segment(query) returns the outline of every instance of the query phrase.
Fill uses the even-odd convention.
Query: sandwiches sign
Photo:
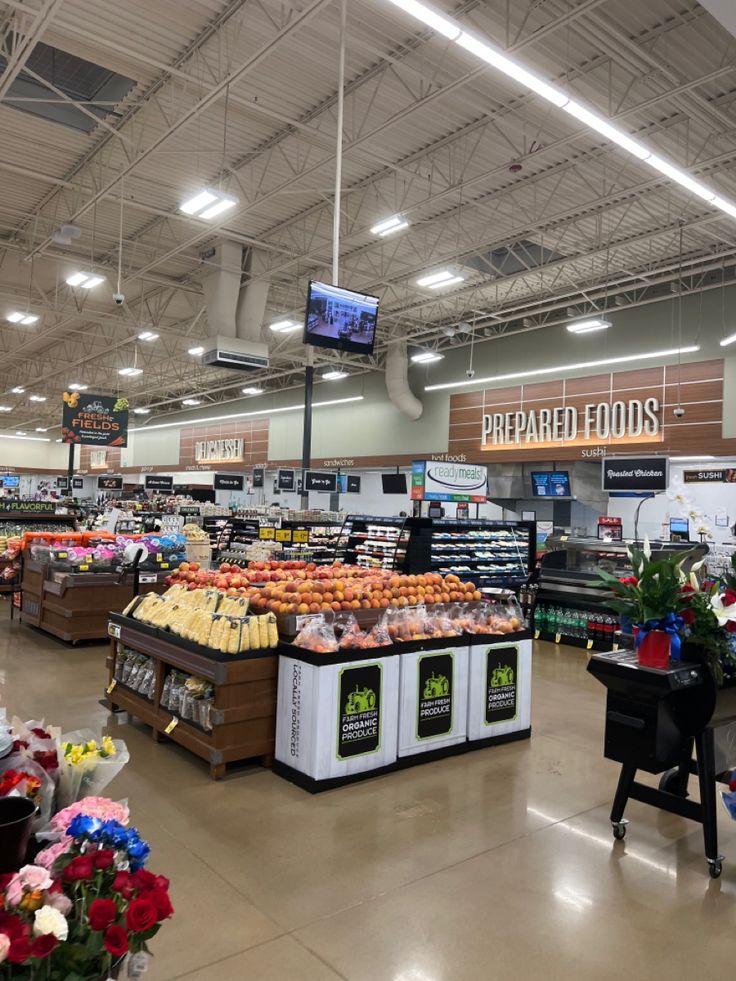
[[[411,499],[416,500],[469,502],[484,503],[487,498],[487,467],[473,464],[424,461],[413,461],[412,466],[412,476]]]

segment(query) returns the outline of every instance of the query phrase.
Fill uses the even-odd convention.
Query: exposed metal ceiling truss
[[[193,393],[213,402],[230,401],[253,379],[270,392],[300,384],[305,350],[295,335],[274,338],[266,324],[282,316],[302,317],[308,279],[329,278],[331,271],[339,5],[331,0],[221,0],[119,4],[111,0],[0,0],[0,46],[7,66],[0,83],[0,315],[29,306],[42,317],[33,328],[1,324],[0,401],[13,405],[12,426],[54,425],[61,389],[76,380],[102,391],[125,391],[135,403],[167,412]],[[469,335],[446,330],[462,320],[474,324],[476,341],[557,324],[573,313],[656,302],[679,275],[679,236],[683,236],[682,278],[687,290],[708,289],[732,278],[736,255],[736,223],[621,152],[408,18],[385,0],[350,0],[348,16],[340,266],[342,284],[381,296],[380,334],[374,358],[339,357],[353,374],[382,366],[390,336],[405,333],[412,343],[441,348],[468,343]],[[731,198],[736,197],[736,41],[694,0],[577,0],[442,0],[441,6],[496,42]],[[200,255],[220,235],[260,250],[259,273],[271,282],[264,335],[271,345],[271,367],[249,378],[204,367],[186,351],[210,333],[199,280],[210,266]],[[134,88],[88,133],[21,112],[7,92],[39,40],[136,81]],[[177,207],[187,195],[205,185],[218,186],[239,198],[237,207],[213,224],[182,214]],[[94,266],[109,282],[84,297],[64,284],[68,271]],[[445,267],[458,271],[465,280],[443,294],[418,287],[420,274]],[[383,239],[369,233],[374,223],[397,212],[411,224],[407,231]],[[82,234],[68,247],[53,239],[62,224],[78,225]],[[122,261],[124,308],[111,303],[119,257]],[[138,379],[121,379],[117,370],[134,362],[145,370]],[[139,331],[154,326],[160,338],[152,344],[136,340]],[[49,396],[41,411],[27,394],[41,391]],[[117,241],[121,196],[123,205],[122,258]],[[90,111],[65,95],[65,110]],[[319,364],[339,359],[319,352]],[[26,395],[9,394],[20,383]]]

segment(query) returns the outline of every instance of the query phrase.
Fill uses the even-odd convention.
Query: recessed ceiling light
[[[82,391],[86,390],[89,386],[85,384],[79,383],[73,383],[68,386],[69,390],[76,391]]]
[[[421,351],[411,355],[411,361],[417,363],[429,363],[443,359],[444,355],[434,351]]]
[[[435,289],[448,286],[463,281],[464,277],[455,274],[448,270],[443,270],[426,276],[420,277],[417,281],[417,286]]]
[[[192,398],[186,398],[182,400],[182,405],[189,406],[197,406],[202,404],[200,400]]]
[[[301,324],[292,320],[287,319],[270,324],[270,329],[275,332],[280,333],[284,333],[291,332],[298,329],[302,326]]]
[[[31,325],[39,320],[39,316],[37,315],[15,311],[7,316],[7,320],[12,323],[18,323],[24,325]]]
[[[99,285],[105,281],[105,277],[90,273],[78,272],[66,278],[67,285],[74,287],[80,287],[84,289],[90,289]]]
[[[4,405],[0,405],[0,412],[8,412],[12,411],[12,407],[10,406]]]
[[[142,407],[138,407],[133,410],[135,414],[143,415],[148,414],[152,411],[148,408]]]
[[[14,394],[24,394],[25,392],[25,388],[20,386],[17,386],[10,390]]]
[[[263,394],[263,389],[257,386],[249,386],[242,389],[242,393],[246,395],[258,395]]]
[[[676,456],[670,457],[670,461],[690,461],[711,460],[715,459],[715,455],[693,455],[689,456]]]
[[[142,369],[134,367],[126,367],[118,370],[118,374],[130,377],[139,375],[142,373]]]
[[[36,395],[29,396],[29,400],[33,402],[44,402],[48,399],[46,396]]]
[[[192,356],[199,356],[204,353],[204,346],[196,346],[188,349],[188,354]]]
[[[344,378],[348,376],[348,372],[337,370],[332,370],[322,374],[321,376],[323,380],[339,380]]]
[[[567,324],[566,328],[568,332],[575,334],[584,334],[608,329],[611,325],[610,321],[595,317]]]
[[[210,219],[233,207],[238,203],[237,199],[213,190],[205,189],[195,195],[181,204],[180,209],[183,213],[204,219]]]
[[[138,334],[138,339],[151,342],[159,338],[159,334],[152,331],[147,331],[142,332]]]
[[[734,333],[724,338],[719,342],[720,346],[725,347],[730,345],[736,341],[736,333]]]
[[[18,436],[25,436],[28,434],[24,431],[16,431],[15,435]]]
[[[391,217],[382,221],[375,225],[370,229],[371,233],[383,237],[408,227],[408,222],[397,215]]]
[[[48,431],[47,428],[43,427],[36,427],[35,430],[37,432],[42,432],[44,433]]]

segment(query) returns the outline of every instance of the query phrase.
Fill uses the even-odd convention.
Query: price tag
[[[593,647],[594,641],[590,638],[587,642],[586,649],[590,651]]]
[[[277,529],[275,533],[275,540],[279,542],[292,542],[292,529]]]
[[[117,684],[117,680],[113,679],[107,687],[106,690],[106,694],[109,695],[112,693],[115,688]]]
[[[157,582],[157,577],[156,573],[151,574],[139,574],[139,583],[143,584],[146,583],[153,583]]]
[[[540,635],[540,630],[538,629],[536,629],[534,633],[534,639],[539,639]]]
[[[555,643],[558,644],[561,642],[561,634],[557,633],[556,635],[555,633]]]
[[[89,565],[87,564],[83,564],[79,566],[79,571],[88,571],[89,569]]]
[[[160,553],[156,553],[156,561],[159,563],[163,562],[162,561],[162,554]]]
[[[119,639],[121,634],[121,629],[119,624],[108,622],[108,635],[113,638]]]
[[[163,563],[163,561],[160,565],[160,568],[163,570],[169,569],[170,567],[169,563]]]
[[[619,645],[618,643],[614,643],[612,647],[613,652],[617,652],[619,649]]]
[[[65,551],[61,551],[57,553],[57,558],[64,559],[68,558],[68,553]]]
[[[292,539],[294,543],[304,544],[308,543],[309,539],[309,531],[306,529],[298,529],[293,531]]]
[[[273,540],[275,536],[276,529],[273,527],[261,527],[259,530],[259,540]]]
[[[559,540],[562,541],[567,541],[569,538],[569,536],[567,535],[561,535]]]
[[[177,717],[172,717],[172,718],[168,725],[164,728],[164,733],[168,735],[175,729],[178,724],[179,720]]]

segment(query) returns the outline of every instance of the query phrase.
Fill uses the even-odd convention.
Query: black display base
[[[431,762],[453,756],[461,755],[467,752],[471,746],[466,739],[465,741],[448,746],[431,749],[421,753],[417,753],[399,757],[396,765],[398,769],[406,769],[421,764]]]
[[[392,772],[398,768],[396,763],[358,773],[340,777],[318,780],[307,775],[296,769],[274,758],[272,765],[273,772],[305,790],[313,794],[319,793],[362,781],[366,779]]]
[[[467,751],[471,751],[505,743],[527,739],[531,737],[532,728],[528,728],[504,734],[489,737],[484,739],[468,741],[467,746]]]

